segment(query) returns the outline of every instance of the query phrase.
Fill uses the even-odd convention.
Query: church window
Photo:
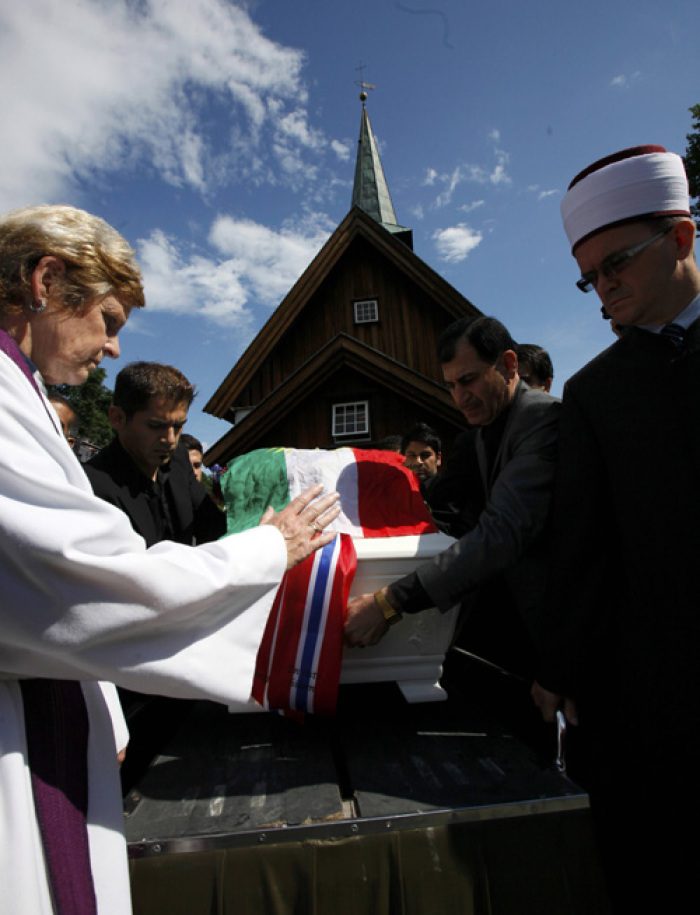
[[[378,322],[378,303],[376,299],[364,299],[354,301],[355,324],[370,323],[374,323]]]
[[[332,433],[334,437],[369,435],[369,410],[367,401],[333,404],[332,425]]]

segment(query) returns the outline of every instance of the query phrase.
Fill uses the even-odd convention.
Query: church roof
[[[386,389],[410,398],[419,410],[449,426],[460,422],[451,397],[443,385],[426,377],[380,352],[341,332],[336,335],[293,373],[282,381],[250,414],[230,430],[207,451],[207,463],[226,463],[233,454],[244,453],[258,446],[259,439],[278,423],[280,417],[306,398],[326,389],[332,376],[345,366],[382,384]]]
[[[480,314],[474,305],[424,262],[407,246],[378,226],[377,222],[360,209],[353,207],[340,224],[274,312],[204,407],[204,412],[223,418],[248,384],[261,364],[301,315],[312,296],[332,272],[334,267],[348,252],[356,238],[364,238],[405,276],[411,279],[430,301],[439,303],[455,320],[464,316]]]
[[[398,224],[394,208],[375,139],[366,109],[363,92],[361,96],[363,103],[352,199],[352,205],[358,207],[391,232],[395,234],[410,233],[406,228]],[[410,238],[403,239],[412,247]]]

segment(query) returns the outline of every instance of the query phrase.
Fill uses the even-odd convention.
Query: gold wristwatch
[[[394,625],[402,619],[402,613],[391,605],[381,590],[374,593],[374,597],[378,604],[386,621],[390,625]]]

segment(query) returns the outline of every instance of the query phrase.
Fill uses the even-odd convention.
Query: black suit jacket
[[[149,482],[116,439],[83,466],[96,495],[119,508],[128,516],[135,531],[143,537],[148,547],[162,540],[150,506]],[[168,502],[175,541],[187,544],[211,542],[226,533],[226,517],[213,502],[202,485],[198,483],[193,473],[186,448],[180,444],[172,457],[168,470],[162,475],[163,485]]]
[[[493,462],[489,469],[481,429],[471,433],[464,441],[468,461],[460,472],[472,476],[462,493],[464,511],[460,522],[467,530],[454,545],[431,561],[418,567],[417,574],[421,584],[436,606],[445,611],[455,605],[472,589],[497,575],[507,575],[522,614],[525,618],[539,610],[539,596],[542,592],[540,546],[547,519],[556,465],[558,420],[560,404],[558,400],[521,382],[517,388]],[[447,467],[445,473],[459,475],[460,467]],[[479,512],[477,485],[481,487],[483,506]]]
[[[552,515],[553,557],[547,614],[541,640],[545,653],[539,678],[544,686],[578,699],[582,727],[593,721],[607,762],[602,768],[627,781],[629,773],[664,772],[670,763],[677,767],[700,763],[700,592],[697,565],[700,554],[700,320],[686,332],[687,351],[681,355],[666,338],[634,328],[570,379],[565,388],[560,429],[560,464]]]

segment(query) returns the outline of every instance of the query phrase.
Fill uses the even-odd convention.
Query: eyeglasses
[[[662,231],[633,247],[623,251],[612,254],[603,261],[599,270],[594,270],[582,275],[580,279],[576,281],[576,285],[582,292],[587,293],[591,291],[596,287],[600,274],[609,279],[614,278],[620,272],[629,266],[630,261],[653,243],[667,234],[674,226],[670,226]]]

